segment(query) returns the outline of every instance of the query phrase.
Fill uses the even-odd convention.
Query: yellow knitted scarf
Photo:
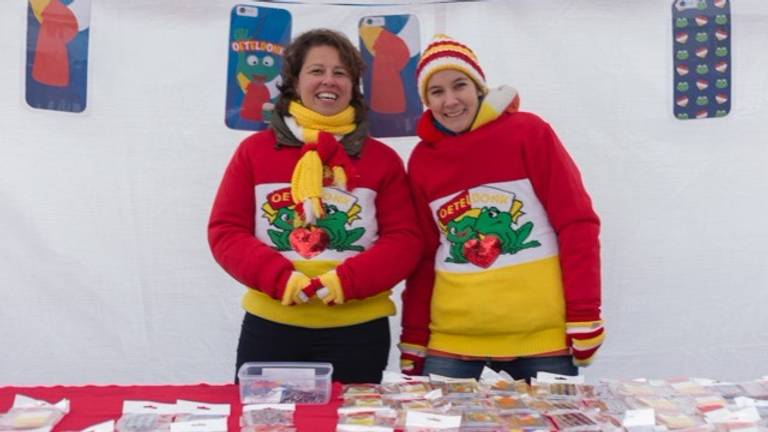
[[[514,88],[503,85],[497,88],[489,90],[483,99],[481,103],[475,118],[469,130],[475,130],[499,117],[504,112],[514,112],[518,111],[520,100],[517,92]]]
[[[291,101],[288,111],[301,129],[296,138],[304,142],[302,149],[302,155],[294,168],[291,180],[291,194],[295,205],[297,218],[294,225],[310,225],[325,214],[322,204],[322,194],[325,177],[330,177],[332,183],[346,188],[350,166],[349,160],[343,148],[333,135],[345,135],[355,130],[355,109],[350,106],[339,113],[331,116],[322,115],[305,107],[296,101]],[[330,170],[330,175],[325,174],[325,166]]]

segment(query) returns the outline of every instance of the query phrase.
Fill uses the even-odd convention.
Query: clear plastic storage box
[[[324,404],[329,401],[331,393],[331,383],[333,367],[330,363],[292,362],[250,362],[242,364],[238,372],[240,395],[242,404],[275,403]]]

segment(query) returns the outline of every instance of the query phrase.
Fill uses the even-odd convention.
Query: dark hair
[[[284,116],[288,114],[288,106],[291,101],[300,99],[296,91],[296,85],[307,54],[311,48],[319,46],[328,46],[336,49],[339,55],[340,60],[347,70],[352,82],[352,95],[350,104],[355,110],[355,120],[358,124],[366,119],[366,107],[360,84],[365,65],[358,51],[344,34],[330,29],[321,28],[308,31],[303,33],[294,39],[285,50],[283,58],[283,65],[281,73],[282,83],[277,86],[281,93],[276,102],[275,111],[278,115]]]

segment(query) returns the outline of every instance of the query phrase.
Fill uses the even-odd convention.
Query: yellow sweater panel
[[[565,332],[565,307],[559,259],[557,255],[530,262],[476,272],[437,272],[431,306],[431,316],[429,348],[458,355],[497,357],[529,356],[566,349]]]

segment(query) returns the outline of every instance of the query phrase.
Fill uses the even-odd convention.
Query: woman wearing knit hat
[[[418,89],[427,109],[416,128],[421,141],[411,155],[408,165],[413,194],[426,245],[424,255],[414,274],[408,279],[403,297],[403,329],[401,339],[401,369],[406,373],[478,378],[484,366],[506,371],[518,379],[535,377],[538,370],[575,376],[579,366],[588,366],[602,341],[599,241],[599,222],[576,166],[549,125],[533,114],[518,111],[519,99],[515,90],[506,86],[488,90],[484,73],[472,49],[444,35],[437,35],[424,52],[417,67]]]
[[[209,242],[215,259],[232,276],[248,288],[242,302],[245,312],[237,353],[237,368],[249,361],[328,361],[334,365],[333,379],[342,382],[378,382],[387,363],[390,341],[388,317],[396,312],[389,290],[413,270],[420,254],[421,243],[401,158],[391,149],[367,135],[364,102],[359,86],[363,63],[356,49],[342,33],[320,28],[300,35],[285,49],[282,82],[270,129],[250,136],[239,145],[226,170],[213,205],[208,228]]]

